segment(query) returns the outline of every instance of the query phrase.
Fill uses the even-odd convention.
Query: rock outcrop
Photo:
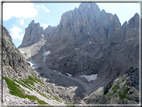
[[[139,102],[138,91],[137,89],[139,84],[138,83],[139,78],[138,77],[138,73],[139,73],[138,69],[134,69],[132,66],[127,72],[127,74],[125,74],[122,76],[110,82],[107,86],[103,88],[103,87],[100,88],[96,91],[92,93],[87,97],[84,99],[87,104],[138,104]]]

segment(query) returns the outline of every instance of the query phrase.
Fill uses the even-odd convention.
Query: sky
[[[79,7],[80,3],[3,3],[3,24],[10,33],[11,37],[12,35],[12,40],[17,48],[22,42],[23,37],[25,33],[25,28],[27,28],[29,24],[32,20],[35,20],[35,23],[40,23],[40,26],[44,28],[43,29],[47,28],[49,25],[52,26],[56,26],[60,23],[61,17],[62,14],[70,10],[74,10],[74,9]],[[95,3],[99,6],[100,10],[104,9],[106,12],[114,14],[118,14],[117,15],[122,26],[122,24],[126,21],[130,21],[128,20],[136,14],[134,13],[138,13],[140,16],[140,4],[138,3]]]

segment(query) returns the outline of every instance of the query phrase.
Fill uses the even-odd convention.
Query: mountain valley
[[[34,105],[45,104],[53,106],[55,105],[64,106],[82,105],[101,104],[131,104],[138,105],[140,101],[139,100],[139,79],[139,22],[140,15],[136,13],[128,22],[126,21],[122,26],[116,14],[107,13],[105,10],[100,10],[96,3],[81,3],[79,7],[73,10],[65,12],[62,16],[59,25],[55,27],[49,26],[43,30],[39,23],[35,23],[33,19],[25,30],[25,34],[21,45],[17,48],[13,45],[12,39],[9,33],[5,27],[1,26],[2,28],[2,59],[3,97],[2,103],[5,105],[23,105],[27,104]],[[18,100],[11,100],[16,99]]]

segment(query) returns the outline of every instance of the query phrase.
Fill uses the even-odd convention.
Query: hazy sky
[[[35,20],[35,23],[40,23],[40,26],[42,26],[44,30],[49,25],[53,26],[57,26],[59,24],[61,17],[62,14],[67,11],[72,10],[76,7],[77,8],[78,8],[80,3],[3,3],[3,24],[7,29],[10,33],[13,41],[17,48],[21,44],[25,31],[25,29],[32,20]],[[125,21],[129,21],[130,18],[134,16],[135,12],[136,13],[140,14],[140,4],[138,3],[97,3],[98,7],[99,5],[100,10],[104,9],[105,11],[113,14],[117,14],[118,17],[122,25]]]

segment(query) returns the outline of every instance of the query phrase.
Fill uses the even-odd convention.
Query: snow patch
[[[39,67],[35,64],[35,62],[31,60],[30,61],[26,61],[30,64],[31,67],[35,68]]]
[[[90,75],[83,75],[79,76],[82,78],[82,77],[86,78],[88,82],[89,82],[96,79],[98,74],[94,74]]]
[[[62,73],[55,70],[52,71],[60,75],[64,75]]]
[[[56,72],[56,70],[53,70],[53,72]]]
[[[81,48],[75,48],[75,50],[79,50]]]
[[[44,34],[43,34],[41,36],[44,40]]]
[[[66,73],[67,75],[71,77],[72,75],[68,73]]]
[[[44,53],[44,56],[46,56],[50,54],[50,51],[48,51]]]
[[[64,75],[60,72],[58,72],[59,75]]]

